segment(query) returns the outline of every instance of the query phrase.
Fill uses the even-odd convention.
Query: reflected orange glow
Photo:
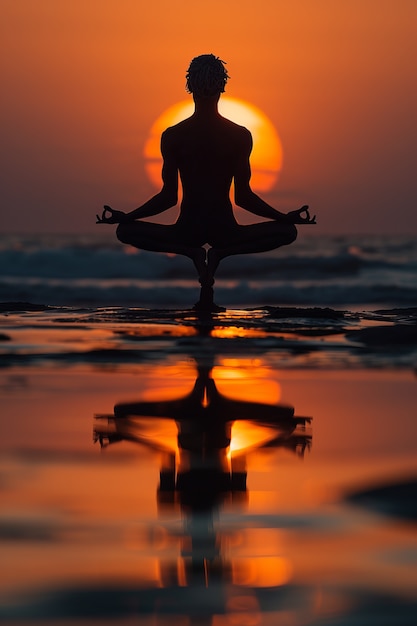
[[[286,558],[275,556],[261,556],[257,557],[250,557],[233,559],[232,564],[232,570],[233,582],[238,585],[256,587],[265,587],[280,586],[289,582],[292,574],[292,567],[290,562]]]
[[[283,152],[280,140],[273,124],[263,112],[252,104],[239,99],[223,96],[219,102],[219,111],[225,117],[251,130],[254,144],[251,159],[252,176],[251,184],[254,191],[267,191],[273,188],[275,184],[282,165]],[[167,109],[155,122],[151,128],[144,148],[145,170],[151,182],[158,188],[161,184],[161,171],[162,161],[160,153],[160,137],[164,130],[191,116],[194,110],[194,105],[191,99],[177,103]]]
[[[228,326],[226,327],[221,327],[213,329],[211,335],[214,337],[231,339],[241,337],[264,337],[266,332],[256,329],[251,329],[235,326]]]
[[[167,364],[153,366],[150,375],[146,377],[146,384],[140,386],[140,399],[148,401],[160,401],[180,398],[191,391],[193,387],[195,379],[195,367],[190,363],[185,362],[174,365],[165,365]],[[142,373],[141,382],[145,382]]]
[[[159,418],[155,420],[145,418],[141,419],[135,418],[132,430],[132,432],[140,432],[140,438],[142,442],[148,444],[149,447],[154,447],[154,443],[157,442],[159,449],[174,453],[178,453],[178,447],[177,440],[178,432],[177,427],[174,421],[170,419],[163,419]]]
[[[259,425],[253,422],[236,421],[232,427],[232,434],[230,448],[231,453],[237,453],[250,450],[252,448],[257,448],[276,437],[277,431],[275,429]]]
[[[242,533],[242,540],[239,546],[236,546],[236,554],[232,560],[232,577],[234,583],[242,586],[261,587],[280,586],[288,583],[292,576],[293,566],[289,559],[281,555],[286,542],[285,534],[280,530],[275,528],[246,528]]]
[[[235,399],[249,401],[256,401],[271,404],[275,404],[280,401],[281,393],[280,384],[271,378],[271,373],[269,369],[260,365],[259,360],[252,361],[245,359],[224,359],[219,366],[213,367],[213,377],[215,380],[218,391],[230,398]]]

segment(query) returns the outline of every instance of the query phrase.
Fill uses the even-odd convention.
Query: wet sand
[[[2,393],[1,494],[0,538],[2,545],[0,624],[52,623],[57,625],[102,623],[167,625],[200,624],[414,624],[417,616],[417,572],[416,503],[417,456],[415,310],[351,312],[311,309],[260,309],[197,317],[192,312],[152,311],[137,309],[59,309],[4,305],[0,328],[0,384]]]

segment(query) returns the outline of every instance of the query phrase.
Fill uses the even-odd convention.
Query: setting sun
[[[225,117],[247,128],[251,131],[253,139],[253,150],[251,156],[251,164],[252,174],[251,185],[254,191],[269,191],[276,182],[282,166],[282,148],[280,140],[273,124],[262,111],[253,105],[242,100],[228,97],[222,97],[219,102],[219,112]],[[162,161],[160,151],[160,138],[162,133],[167,127],[172,126],[192,115],[194,108],[193,101],[187,100],[178,103],[167,109],[155,122],[151,128],[144,148],[145,166],[146,172],[151,182],[158,188],[161,184],[161,171]]]

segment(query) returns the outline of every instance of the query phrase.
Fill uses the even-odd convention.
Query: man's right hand
[[[287,220],[293,224],[316,224],[316,216],[310,217],[309,209],[308,205],[304,205],[304,206],[297,210],[291,211],[286,214]],[[305,216],[302,215],[305,214]]]
[[[115,210],[105,204],[103,210],[101,217],[97,214],[96,217],[97,218],[96,223],[99,224],[105,223],[108,224],[115,224],[127,221],[127,214],[121,211]],[[109,213],[111,215],[106,215]]]

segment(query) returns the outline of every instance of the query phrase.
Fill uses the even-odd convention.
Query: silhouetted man
[[[278,211],[261,199],[250,187],[251,170],[249,160],[252,148],[252,137],[248,130],[221,116],[218,111],[218,101],[229,77],[223,61],[211,54],[193,58],[186,76],[187,91],[193,95],[195,110],[192,116],[162,132],[161,149],[163,159],[162,176],[163,185],[161,191],[137,209],[126,213],[105,206],[101,217],[97,215],[97,223],[118,223],[117,236],[120,241],[140,249],[185,255],[194,261],[202,288],[201,297],[195,308],[216,309],[212,299],[214,276],[219,263],[226,256],[268,251],[293,242],[297,235],[295,224],[315,224],[315,217],[311,218],[307,206],[285,214]],[[165,225],[141,220],[161,213],[176,205],[178,197],[178,172],[181,179],[183,194],[179,216],[175,224]],[[234,180],[234,199],[236,204],[246,210],[269,221],[241,226],[235,219],[230,198],[230,189]],[[211,246],[206,252],[205,244]]]

